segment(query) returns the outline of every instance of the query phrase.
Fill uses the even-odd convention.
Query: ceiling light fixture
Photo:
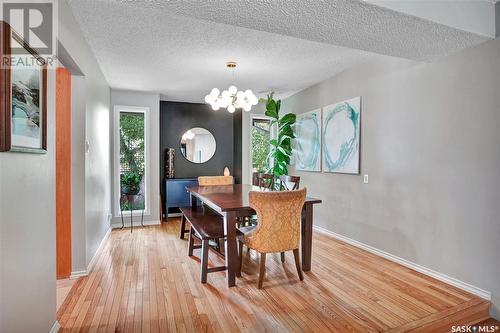
[[[250,111],[251,107],[258,104],[258,99],[250,89],[244,91],[240,91],[232,84],[228,89],[223,91],[220,93],[219,89],[215,88],[212,89],[211,93],[205,96],[205,102],[211,105],[213,110],[217,110],[221,108],[227,108],[227,112],[234,113],[237,108],[240,108],[246,111]],[[226,67],[233,70],[233,81],[234,79],[234,73],[237,63],[232,61],[226,63]]]
[[[184,141],[188,140],[192,140],[195,136],[195,132],[194,134],[191,130],[189,130],[183,134],[182,139]]]

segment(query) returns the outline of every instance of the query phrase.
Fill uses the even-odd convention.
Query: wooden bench
[[[200,248],[202,249],[201,262],[201,282],[206,284],[208,272],[209,273],[227,270],[227,266],[223,266],[208,268],[208,252],[210,248],[209,241],[212,240],[216,240],[225,238],[224,231],[223,219],[221,216],[200,207],[196,210],[194,210],[190,207],[184,207],[179,209],[183,215],[183,219],[190,223],[191,227],[189,239],[188,252],[188,256],[193,256],[193,250]],[[194,241],[195,238],[201,242],[201,245],[195,245]]]

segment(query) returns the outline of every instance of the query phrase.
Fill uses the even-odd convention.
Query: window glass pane
[[[120,208],[123,210],[128,210],[131,208],[134,210],[140,210],[145,209],[145,150],[144,113],[134,113],[120,112],[120,119],[120,187],[121,193]]]
[[[253,172],[267,172],[269,168],[268,161],[267,157],[270,151],[270,141],[271,137],[270,128],[270,121],[266,119],[253,119],[252,133],[252,164]]]
[[[261,119],[254,119],[253,122],[253,126],[254,126],[263,130],[268,131],[270,130],[270,122],[269,120]]]

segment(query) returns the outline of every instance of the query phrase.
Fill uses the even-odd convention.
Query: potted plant
[[[291,142],[295,137],[293,130],[293,126],[296,121],[296,115],[291,112],[280,117],[281,100],[273,100],[273,93],[271,93],[267,96],[266,105],[266,110],[265,115],[272,118],[271,125],[277,124],[278,128],[278,138],[270,140],[271,148],[268,158],[272,159],[272,165],[268,172],[274,175],[276,179],[283,175],[287,175],[292,153],[292,144]]]
[[[142,178],[140,175],[134,172],[128,172],[121,175],[121,190],[122,194],[129,195],[136,195],[139,193],[140,189],[141,178]]]

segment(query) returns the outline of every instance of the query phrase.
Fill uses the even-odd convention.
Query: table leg
[[[197,210],[197,198],[193,195],[190,193],[191,205],[192,210]]]
[[[302,271],[311,271],[312,242],[313,224],[313,205],[306,203],[303,208],[302,212],[301,225],[301,239]]]
[[[226,237],[225,248],[225,260],[227,269],[226,274],[227,279],[228,287],[232,287],[236,285],[235,277],[239,262],[237,253],[236,234],[236,214],[232,212],[227,212],[223,214],[224,220],[224,229]]]

